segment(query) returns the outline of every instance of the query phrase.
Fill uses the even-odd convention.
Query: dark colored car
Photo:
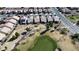
[[[20,34],[25,35],[26,35],[27,32],[23,32]]]

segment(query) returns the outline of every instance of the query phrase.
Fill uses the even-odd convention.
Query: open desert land
[[[54,39],[56,40],[59,47],[64,51],[77,51],[77,50],[74,44],[72,44],[72,42],[71,38],[68,37],[70,36],[60,34],[58,31],[55,31],[51,33],[49,32],[47,32],[46,35],[48,35],[52,38],[56,38]]]

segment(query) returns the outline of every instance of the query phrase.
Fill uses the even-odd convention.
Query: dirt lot
[[[38,32],[33,35],[34,36],[29,37],[22,41],[20,43],[16,48],[21,51],[26,51],[33,46],[35,40],[34,40],[38,35],[39,37],[39,33]]]

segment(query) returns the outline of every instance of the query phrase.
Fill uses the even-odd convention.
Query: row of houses
[[[20,19],[16,16],[11,17],[13,18],[8,19],[6,23],[4,25],[0,30],[0,44],[1,44],[6,40],[8,35],[10,35],[10,34],[14,29],[16,26],[18,22],[16,22]]]
[[[53,10],[51,8],[47,8],[41,7],[37,8],[39,7],[35,7],[31,8],[8,8],[0,9],[0,13],[3,12],[4,13],[6,13],[17,12],[15,13],[20,12],[29,12],[27,11],[32,12],[34,12],[32,11],[37,12],[43,12],[41,11],[47,12],[51,12]]]
[[[79,15],[79,8],[75,7],[58,7],[58,10],[66,16]]]
[[[58,16],[48,15],[40,15],[42,16],[38,15],[30,15],[28,16],[24,16],[20,17],[19,24],[23,24],[34,23],[45,23],[51,21],[60,21],[60,18]]]

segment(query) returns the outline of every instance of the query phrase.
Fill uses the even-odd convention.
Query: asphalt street
[[[54,13],[58,16],[60,17],[60,21],[63,23],[66,28],[68,28],[69,31],[74,34],[77,33],[79,33],[79,27],[75,25],[72,23],[70,22],[72,21],[70,21],[62,14],[57,10],[58,9],[54,7],[52,8],[53,12]]]

